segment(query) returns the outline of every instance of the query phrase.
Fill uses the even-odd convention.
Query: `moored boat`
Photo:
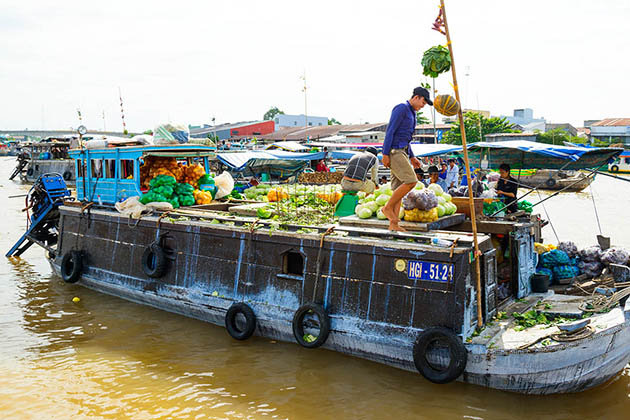
[[[21,152],[18,156],[16,168],[10,179],[12,179],[19,175],[21,180],[28,183],[34,183],[42,174],[56,173],[60,174],[68,185],[74,185],[76,179],[74,167],[74,160],[69,157],[68,153],[71,143],[65,139],[56,139],[50,138],[40,142],[24,144]]]
[[[532,293],[530,279],[538,262],[533,243],[540,238],[540,220],[532,216],[512,221],[487,221],[478,225],[481,272],[481,301],[477,301],[474,247],[468,224],[422,233],[397,233],[378,228],[351,227],[340,224],[300,226],[286,224],[279,230],[272,222],[229,214],[230,203],[185,208],[151,214],[135,220],[114,210],[113,203],[142,193],[141,162],[149,156],[170,157],[190,163],[197,160],[207,168],[214,153],[200,145],[128,147],[70,151],[78,169],[77,202],[63,201],[63,193],[56,193],[52,202],[57,215],[44,217],[46,228],[32,230],[24,239],[45,247],[53,268],[63,279],[129,300],[224,326],[234,338],[245,339],[253,334],[296,343],[308,348],[319,347],[418,372],[438,384],[458,380],[509,391],[536,394],[582,391],[618,375],[630,359],[630,306],[621,306],[590,318],[591,329],[582,328],[583,336],[564,341],[557,326],[519,330],[513,320],[502,319],[502,312],[534,310],[579,319],[586,313],[579,306],[586,298]],[[508,259],[502,247],[500,256],[493,240],[496,235],[506,238],[510,251]],[[108,167],[112,177],[98,176],[94,168]],[[432,245],[441,241],[453,244],[449,248]],[[22,247],[16,246],[8,254],[17,255]],[[483,309],[478,320],[477,304]],[[474,331],[479,320],[483,329]]]

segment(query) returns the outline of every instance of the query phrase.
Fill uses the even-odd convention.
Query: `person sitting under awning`
[[[316,166],[316,172],[329,172],[329,168],[326,165],[323,159],[319,161]]]
[[[510,172],[511,168],[508,164],[504,163],[499,166],[500,179],[497,184],[496,191],[497,195],[501,198],[506,208],[506,213],[513,213],[518,210],[517,201],[516,196],[517,198],[518,186],[517,181],[511,177]]]
[[[433,165],[428,168],[429,177],[430,178],[424,181],[426,186],[428,186],[431,184],[436,184],[440,186],[443,190],[446,193],[447,189],[446,181],[439,176],[439,171],[437,167]]]

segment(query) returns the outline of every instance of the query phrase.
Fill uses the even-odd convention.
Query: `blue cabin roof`
[[[208,158],[215,158],[215,148],[209,146],[188,144],[163,146],[139,146],[111,147],[96,149],[73,149],[68,152],[71,158],[75,159],[76,189],[78,199],[112,204],[123,200],[129,197],[142,195],[140,173],[141,160],[148,156],[171,157],[181,159],[193,159],[202,161],[206,171],[209,172]]]

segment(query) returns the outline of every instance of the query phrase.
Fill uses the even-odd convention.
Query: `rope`
[[[608,297],[604,296],[598,296],[588,300],[584,302],[579,305],[579,309],[585,312],[599,313],[608,311],[623,299],[626,297],[630,296],[630,287],[627,287],[622,290],[615,292],[612,296]]]
[[[542,206],[550,226],[558,243],[560,241],[554,226],[548,213],[546,209],[546,206],[542,202],[541,200]],[[540,200],[541,196],[541,195],[539,191],[537,192]]]
[[[585,327],[575,331],[571,332],[566,332],[551,334],[550,337],[554,340],[560,342],[568,342],[580,340],[589,337],[594,334],[595,330],[590,326],[585,326]]]
[[[594,197],[593,189],[592,188],[592,184],[589,184],[589,187],[593,204],[598,227],[600,235],[602,235],[602,231],[597,209],[596,204]]]

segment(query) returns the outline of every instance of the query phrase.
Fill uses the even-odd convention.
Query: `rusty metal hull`
[[[470,259],[470,248],[459,247],[451,258],[448,250],[412,243],[354,238],[329,237],[320,248],[320,235],[279,232],[250,231],[247,227],[212,225],[206,222],[172,222],[151,217],[132,222],[112,211],[94,211],[89,214],[74,208],[62,207],[57,257],[50,263],[58,273],[62,255],[72,250],[82,251],[84,258],[84,269],[79,283],[87,287],[132,301],[224,326],[226,310],[235,302],[246,302],[253,310],[257,318],[256,335],[295,343],[292,322],[295,311],[304,303],[315,301],[322,304],[331,318],[331,335],[322,347],[415,372],[412,344],[423,329],[436,325],[446,326],[462,337],[470,336],[476,322],[476,306]],[[467,345],[468,359],[466,371],[458,380],[509,391],[537,394],[581,391],[605,381],[621,371],[630,358],[630,327],[628,311],[624,311],[617,327],[595,334],[586,345],[582,341],[550,351],[502,351],[472,344]],[[405,273],[395,269],[397,261],[419,260],[453,263],[455,269],[452,281],[445,283],[409,279]],[[140,261],[144,249],[159,237],[172,252],[165,275],[159,279],[151,279],[144,274]],[[302,276],[284,272],[282,257],[288,252],[297,252],[304,256],[304,272]]]

